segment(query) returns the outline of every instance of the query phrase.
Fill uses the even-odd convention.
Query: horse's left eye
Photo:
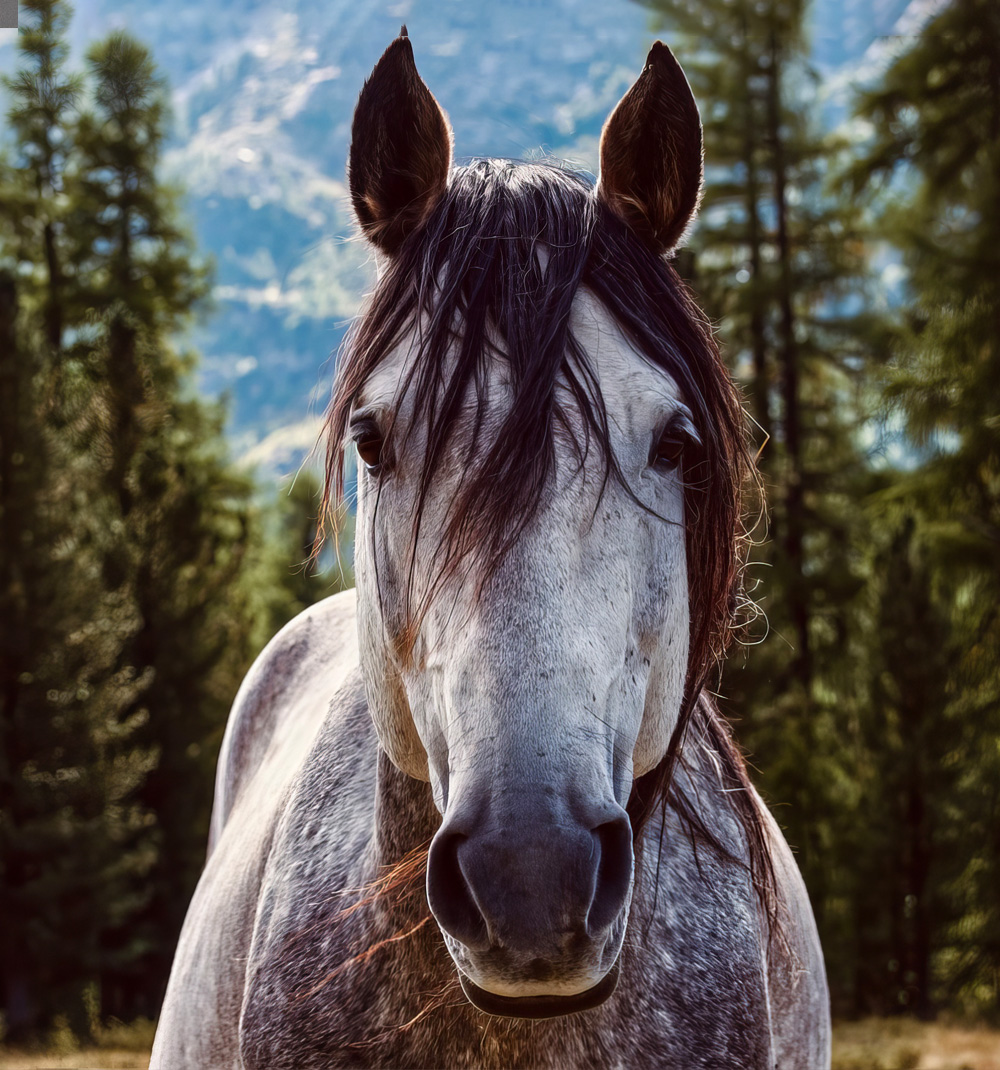
[[[661,435],[651,454],[650,464],[665,470],[671,471],[677,468],[681,461],[687,441],[687,437],[684,432],[674,427],[668,427]]]
[[[381,465],[384,445],[384,440],[378,436],[368,434],[356,441],[356,447],[362,460],[370,470],[376,469]]]
[[[352,437],[360,458],[369,471],[377,471],[385,466],[386,458],[386,446],[385,439],[377,425],[373,421],[366,420],[357,422],[352,428]]]

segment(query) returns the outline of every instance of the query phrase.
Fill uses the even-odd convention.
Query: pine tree
[[[27,1036],[63,1012],[79,1029],[100,1015],[155,1015],[184,911],[203,862],[215,756],[231,700],[250,660],[270,631],[316,592],[313,581],[280,579],[274,564],[272,507],[255,502],[253,481],[230,465],[222,437],[223,411],[191,395],[192,359],[173,342],[207,291],[208,273],[178,221],[178,197],[156,174],[166,121],[163,89],[146,49],[120,33],[90,50],[88,85],[62,71],[69,9],[58,0],[31,0],[22,8],[24,69],[6,85],[13,98],[11,162],[0,167],[0,861],[0,987],[5,1024],[11,1037]]]
[[[321,547],[320,519],[322,492],[315,474],[301,470],[290,483],[277,514],[280,529],[273,541],[277,575],[272,587],[280,600],[275,608],[275,621],[281,624],[317,601],[354,584],[349,570],[345,570],[339,556],[340,547],[353,542],[353,529],[346,517],[341,517],[336,548]]]
[[[63,72],[67,10],[48,0],[32,0],[21,7],[23,68],[5,83],[14,101],[9,117],[16,138],[12,161],[0,173],[2,288],[0,375],[0,655],[2,766],[0,773],[0,908],[6,921],[0,966],[6,1024],[11,1036],[25,1035],[60,1008],[81,1008],[80,993],[99,962],[102,934],[133,898],[133,883],[146,865],[140,840],[147,816],[132,797],[153,757],[131,741],[138,721],[127,713],[140,683],[117,663],[131,613],[100,581],[100,563],[87,542],[80,513],[89,491],[86,468],[55,431],[62,423],[65,392],[64,333],[71,320],[72,296],[62,198],[68,155],[68,136],[78,82]]]
[[[66,164],[67,129],[80,89],[80,79],[64,71],[67,49],[65,34],[73,10],[67,5],[46,0],[27,0],[19,6],[24,16],[18,39],[19,49],[28,62],[14,77],[3,81],[15,104],[7,116],[17,140],[22,174],[29,181],[5,185],[4,217],[12,232],[14,257],[22,264],[31,265],[37,278],[47,343],[53,352],[61,348],[66,317],[64,285],[66,264],[64,219],[58,196],[62,191]]]
[[[926,1020],[935,1012],[934,954],[945,942],[948,924],[958,919],[944,890],[959,872],[946,816],[957,789],[960,769],[955,744],[962,728],[949,707],[950,666],[955,654],[949,622],[935,589],[926,546],[921,544],[913,517],[905,519],[876,552],[873,582],[869,592],[872,643],[870,702],[860,726],[861,740],[856,776],[862,794],[858,814],[866,816],[854,829],[855,970],[853,1011],[860,1014],[886,1014],[908,1009]]]
[[[87,283],[80,296],[95,330],[82,341],[95,381],[86,418],[88,444],[99,463],[104,492],[94,513],[106,584],[121,591],[135,612],[136,626],[120,654],[120,666],[147,683],[129,713],[144,718],[140,740],[157,752],[157,762],[136,797],[155,816],[157,853],[146,882],[151,893],[127,929],[107,944],[101,979],[102,1008],[121,1016],[155,1012],[186,905],[203,862],[214,760],[229,704],[253,652],[248,593],[243,589],[253,532],[252,482],[230,470],[221,441],[222,412],[184,396],[182,384],[192,371],[191,360],[176,353],[169,338],[183,327],[207,289],[207,269],[194,261],[192,241],[177,223],[177,197],[156,174],[166,118],[163,89],[147,50],[123,33],[115,33],[88,52],[95,110],[82,113],[74,131],[78,162],[69,185],[75,258]]]
[[[934,712],[949,734],[941,757],[961,773],[947,795],[932,800],[936,810],[949,816],[951,854],[963,860],[962,875],[931,888],[932,901],[917,908],[934,911],[933,987],[940,998],[965,1009],[995,1013],[1000,1001],[1000,835],[1000,749],[1000,434],[1000,99],[1000,10],[988,0],[951,0],[858,102],[858,113],[870,123],[871,139],[849,174],[854,192],[869,191],[879,214],[879,233],[899,249],[906,274],[903,300],[884,378],[887,400],[904,425],[911,464],[901,475],[887,506],[916,516],[929,560],[928,571],[949,620],[948,702],[937,698]]]

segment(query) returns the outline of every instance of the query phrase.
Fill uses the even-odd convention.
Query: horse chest
[[[399,774],[381,753],[372,761],[374,742],[365,707],[357,694],[322,732],[291,793],[274,842],[258,904],[239,1029],[239,1048],[244,1070],[306,1070],[337,1067],[462,1068],[676,1067],[680,1070],[714,1067],[772,1067],[766,990],[752,896],[743,869],[702,852],[696,862],[687,837],[671,818],[659,849],[644,851],[618,990],[602,1007],[546,1022],[494,1018],[472,1007],[464,996],[437,925],[429,913],[419,874],[390,893],[371,894],[385,870],[380,859],[398,860],[432,836],[438,820],[426,786]],[[395,814],[391,834],[378,829],[377,814]],[[655,821],[645,834],[657,842],[661,835]]]
[[[464,1068],[671,1067],[686,1070],[713,1067],[773,1067],[764,982],[753,948],[721,930],[701,932],[659,919],[639,936],[624,960],[619,991],[599,1009],[563,1018],[536,1022],[494,1018],[471,1007],[462,993],[436,925],[428,917],[418,895],[412,897],[408,908],[387,916],[366,908],[336,927],[336,934],[300,947],[295,955],[259,964],[246,996],[239,1044],[245,1070],[302,1070],[339,1067],[407,1068],[446,1067]],[[316,931],[331,931],[328,921],[319,920]]]

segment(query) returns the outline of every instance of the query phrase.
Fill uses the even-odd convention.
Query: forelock
[[[594,368],[570,330],[570,308],[581,284],[593,292],[636,350],[672,377],[693,415],[705,449],[686,493],[692,620],[691,697],[728,640],[738,582],[741,486],[747,467],[741,408],[705,320],[675,272],[599,202],[585,177],[550,164],[479,160],[452,173],[448,189],[422,228],[413,233],[390,263],[342,352],[328,425],[328,495],[342,494],[345,438],[351,407],[367,380],[410,333],[416,346],[394,404],[407,406],[406,428],[390,419],[389,439],[419,424],[425,444],[419,466],[412,552],[432,483],[443,464],[459,450],[462,479],[434,555],[444,578],[462,562],[482,580],[489,576],[536,513],[555,462],[555,436],[560,427],[570,431],[580,458],[602,466],[603,478],[621,478],[610,444],[606,409]],[[484,429],[480,416],[488,381],[498,361],[504,366],[509,406]],[[476,400],[472,434],[465,420],[470,396]],[[560,382],[568,387],[573,412],[568,411]]]

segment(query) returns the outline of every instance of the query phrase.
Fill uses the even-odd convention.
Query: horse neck
[[[415,922],[429,916],[424,889],[427,850],[442,818],[434,806],[429,784],[398,771],[380,746],[378,750],[371,880],[376,887],[384,890],[378,895],[379,909],[392,913],[395,926],[407,920]]]

